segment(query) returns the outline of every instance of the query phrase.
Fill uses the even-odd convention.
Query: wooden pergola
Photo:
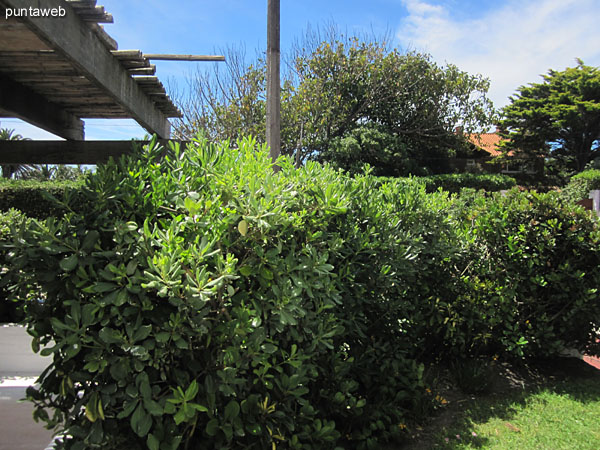
[[[116,41],[108,35],[100,24],[113,22],[112,15],[107,13],[102,6],[96,6],[96,0],[45,0],[39,3],[28,0],[0,0],[0,117],[16,117],[65,139],[67,141],[0,141],[0,164],[48,163],[95,164],[131,150],[132,141],[84,141],[84,118],[133,118],[150,134],[157,134],[160,139],[170,138],[170,125],[168,118],[181,117],[181,113],[168,96],[162,83],[155,75],[156,67],[149,61],[156,59],[211,61],[224,60],[219,56],[162,55],[144,55],[140,50],[119,50]],[[60,11],[61,15],[38,16],[42,7],[45,12]]]

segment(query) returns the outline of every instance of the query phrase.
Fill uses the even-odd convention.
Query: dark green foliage
[[[555,174],[563,171],[578,172],[599,155],[600,143],[600,68],[587,66],[581,60],[577,60],[577,66],[560,71],[550,70],[541,83],[533,83],[519,88],[518,93],[510,98],[511,103],[502,110],[503,119],[500,124],[503,131],[502,136],[508,139],[502,144],[506,157],[510,151],[513,156],[533,161],[552,158],[552,169]]]
[[[562,205],[554,194],[517,193],[490,196],[468,190],[458,197],[444,192],[426,193],[423,183],[412,179],[388,179],[362,175],[351,177],[311,162],[296,171],[287,157],[277,161],[282,170],[274,175],[267,151],[250,141],[238,141],[238,149],[198,140],[182,152],[175,144],[161,160],[162,149],[151,146],[140,154],[101,166],[82,186],[64,195],[66,215],[21,226],[12,243],[6,280],[17,287],[23,300],[37,282],[43,303],[32,302],[27,309],[29,331],[42,352],[53,355],[53,363],[27,393],[37,406],[35,416],[67,432],[66,449],[223,449],[227,448],[376,449],[402,434],[402,426],[428,409],[421,362],[492,355],[515,358],[554,355],[567,346],[593,352],[592,324],[600,315],[597,290],[600,280],[600,243],[595,221],[580,209]]]
[[[590,191],[600,189],[600,170],[596,169],[590,169],[579,173],[573,176],[563,190],[562,195],[565,200],[574,203],[589,198]]]
[[[600,305],[597,286],[600,282],[600,243],[596,220],[590,214],[575,206],[563,204],[557,193],[539,194],[515,190],[503,195],[496,193],[490,196],[469,191],[449,201],[450,214],[454,219],[454,237],[457,241],[455,251],[431,255],[448,262],[423,269],[430,276],[418,282],[417,289],[424,290],[430,286],[439,287],[430,297],[418,301],[419,308],[411,313],[411,339],[417,339],[425,358],[446,359],[499,355],[505,358],[540,357],[557,356],[564,348],[573,348],[593,354],[600,351],[595,341],[594,329],[600,316]]]
[[[8,270],[6,262],[6,254],[9,249],[4,246],[11,240],[12,235],[11,230],[11,226],[17,226],[21,221],[25,220],[25,216],[19,210],[11,209],[6,212],[0,212],[0,280],[2,279],[2,275]],[[0,285],[0,323],[5,322],[18,322],[23,319],[22,303],[18,303],[12,300],[9,292],[6,287]]]
[[[57,343],[43,352],[54,354],[54,364],[42,375],[40,389],[28,391],[39,407],[35,415],[53,424],[63,424],[71,437],[66,448],[171,448],[182,442],[195,449],[230,448],[271,448],[273,442],[287,448],[333,448],[340,442],[347,448],[373,448],[399,434],[410,412],[423,396],[422,366],[413,359],[416,345],[399,325],[414,307],[408,300],[431,295],[418,289],[423,267],[433,268],[442,263],[431,256],[450,244],[447,221],[439,211],[444,199],[426,195],[421,188],[399,189],[389,183],[376,190],[374,178],[365,176],[353,180],[313,162],[296,171],[288,160],[281,160],[282,173],[273,176],[267,152],[243,141],[236,150],[200,142],[181,152],[175,149],[159,164],[160,149],[150,149],[138,160],[129,158],[99,168],[75,198],[65,196],[73,211],[59,221],[52,218],[20,230],[11,266],[21,287],[39,281],[46,302],[28,310],[30,330],[39,345]],[[42,408],[52,405],[55,414],[48,417]]]
[[[446,174],[416,177],[406,178],[400,178],[402,183],[419,183],[424,185],[426,192],[431,193],[438,191],[439,189],[451,193],[458,193],[465,189],[483,190],[487,192],[492,192],[511,189],[517,185],[515,179],[509,176],[500,174],[480,174],[463,173],[459,174]],[[379,177],[380,181],[391,180],[393,178],[384,177]]]
[[[60,204],[67,189],[73,189],[81,185],[81,182],[61,181],[5,180],[0,180],[0,211],[7,211],[12,208],[20,210],[29,217],[44,219],[48,217],[58,217],[64,214],[66,210],[64,206]]]
[[[511,189],[517,185],[515,179],[509,176],[500,174],[478,174],[462,173],[460,174],[445,174],[428,176],[418,178],[425,182],[426,192],[434,192],[441,188],[443,190],[452,193],[460,192],[463,188],[482,189],[488,192],[492,192]]]
[[[363,125],[349,132],[344,136],[338,136],[333,138],[328,148],[324,149],[320,158],[342,168],[351,174],[362,173],[366,164],[372,167],[373,175],[380,176],[404,176],[408,174],[420,174],[423,170],[419,166],[417,161],[409,155],[409,150],[406,144],[397,136],[391,134],[381,126],[371,125]]]
[[[596,222],[589,213],[572,205],[564,204],[556,192],[542,194],[512,190],[505,196],[496,194],[490,198],[481,197],[471,210],[472,242],[470,251],[474,252],[470,268],[463,276],[467,289],[457,303],[463,310],[457,318],[465,328],[465,336],[477,329],[476,321],[485,326],[469,339],[473,343],[470,351],[540,357],[555,356],[566,347],[595,353],[599,350],[594,338],[594,332],[600,312],[598,289],[600,282],[600,238]]]

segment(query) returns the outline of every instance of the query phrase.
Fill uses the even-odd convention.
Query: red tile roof
[[[497,133],[477,133],[473,134],[467,134],[466,137],[469,141],[478,147],[487,152],[492,156],[499,156],[502,152],[498,149],[499,143],[503,140],[501,136]]]

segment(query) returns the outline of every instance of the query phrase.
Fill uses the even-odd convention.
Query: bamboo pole
[[[280,154],[280,50],[280,0],[268,0],[267,47],[267,94],[266,117],[266,138],[267,144],[270,149],[270,155],[274,163]],[[275,166],[274,170],[278,171],[279,167]]]
[[[144,57],[149,60],[181,61],[225,61],[225,57],[221,55],[196,55],[174,54],[143,54]]]

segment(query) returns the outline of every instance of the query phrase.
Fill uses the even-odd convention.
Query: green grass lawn
[[[582,364],[583,372],[573,374],[549,377],[540,386],[474,397],[464,401],[458,410],[448,411],[449,418],[429,432],[429,436],[422,442],[412,443],[411,449],[430,448],[455,449],[550,450],[566,449],[587,450],[600,450],[600,370],[591,369]]]

